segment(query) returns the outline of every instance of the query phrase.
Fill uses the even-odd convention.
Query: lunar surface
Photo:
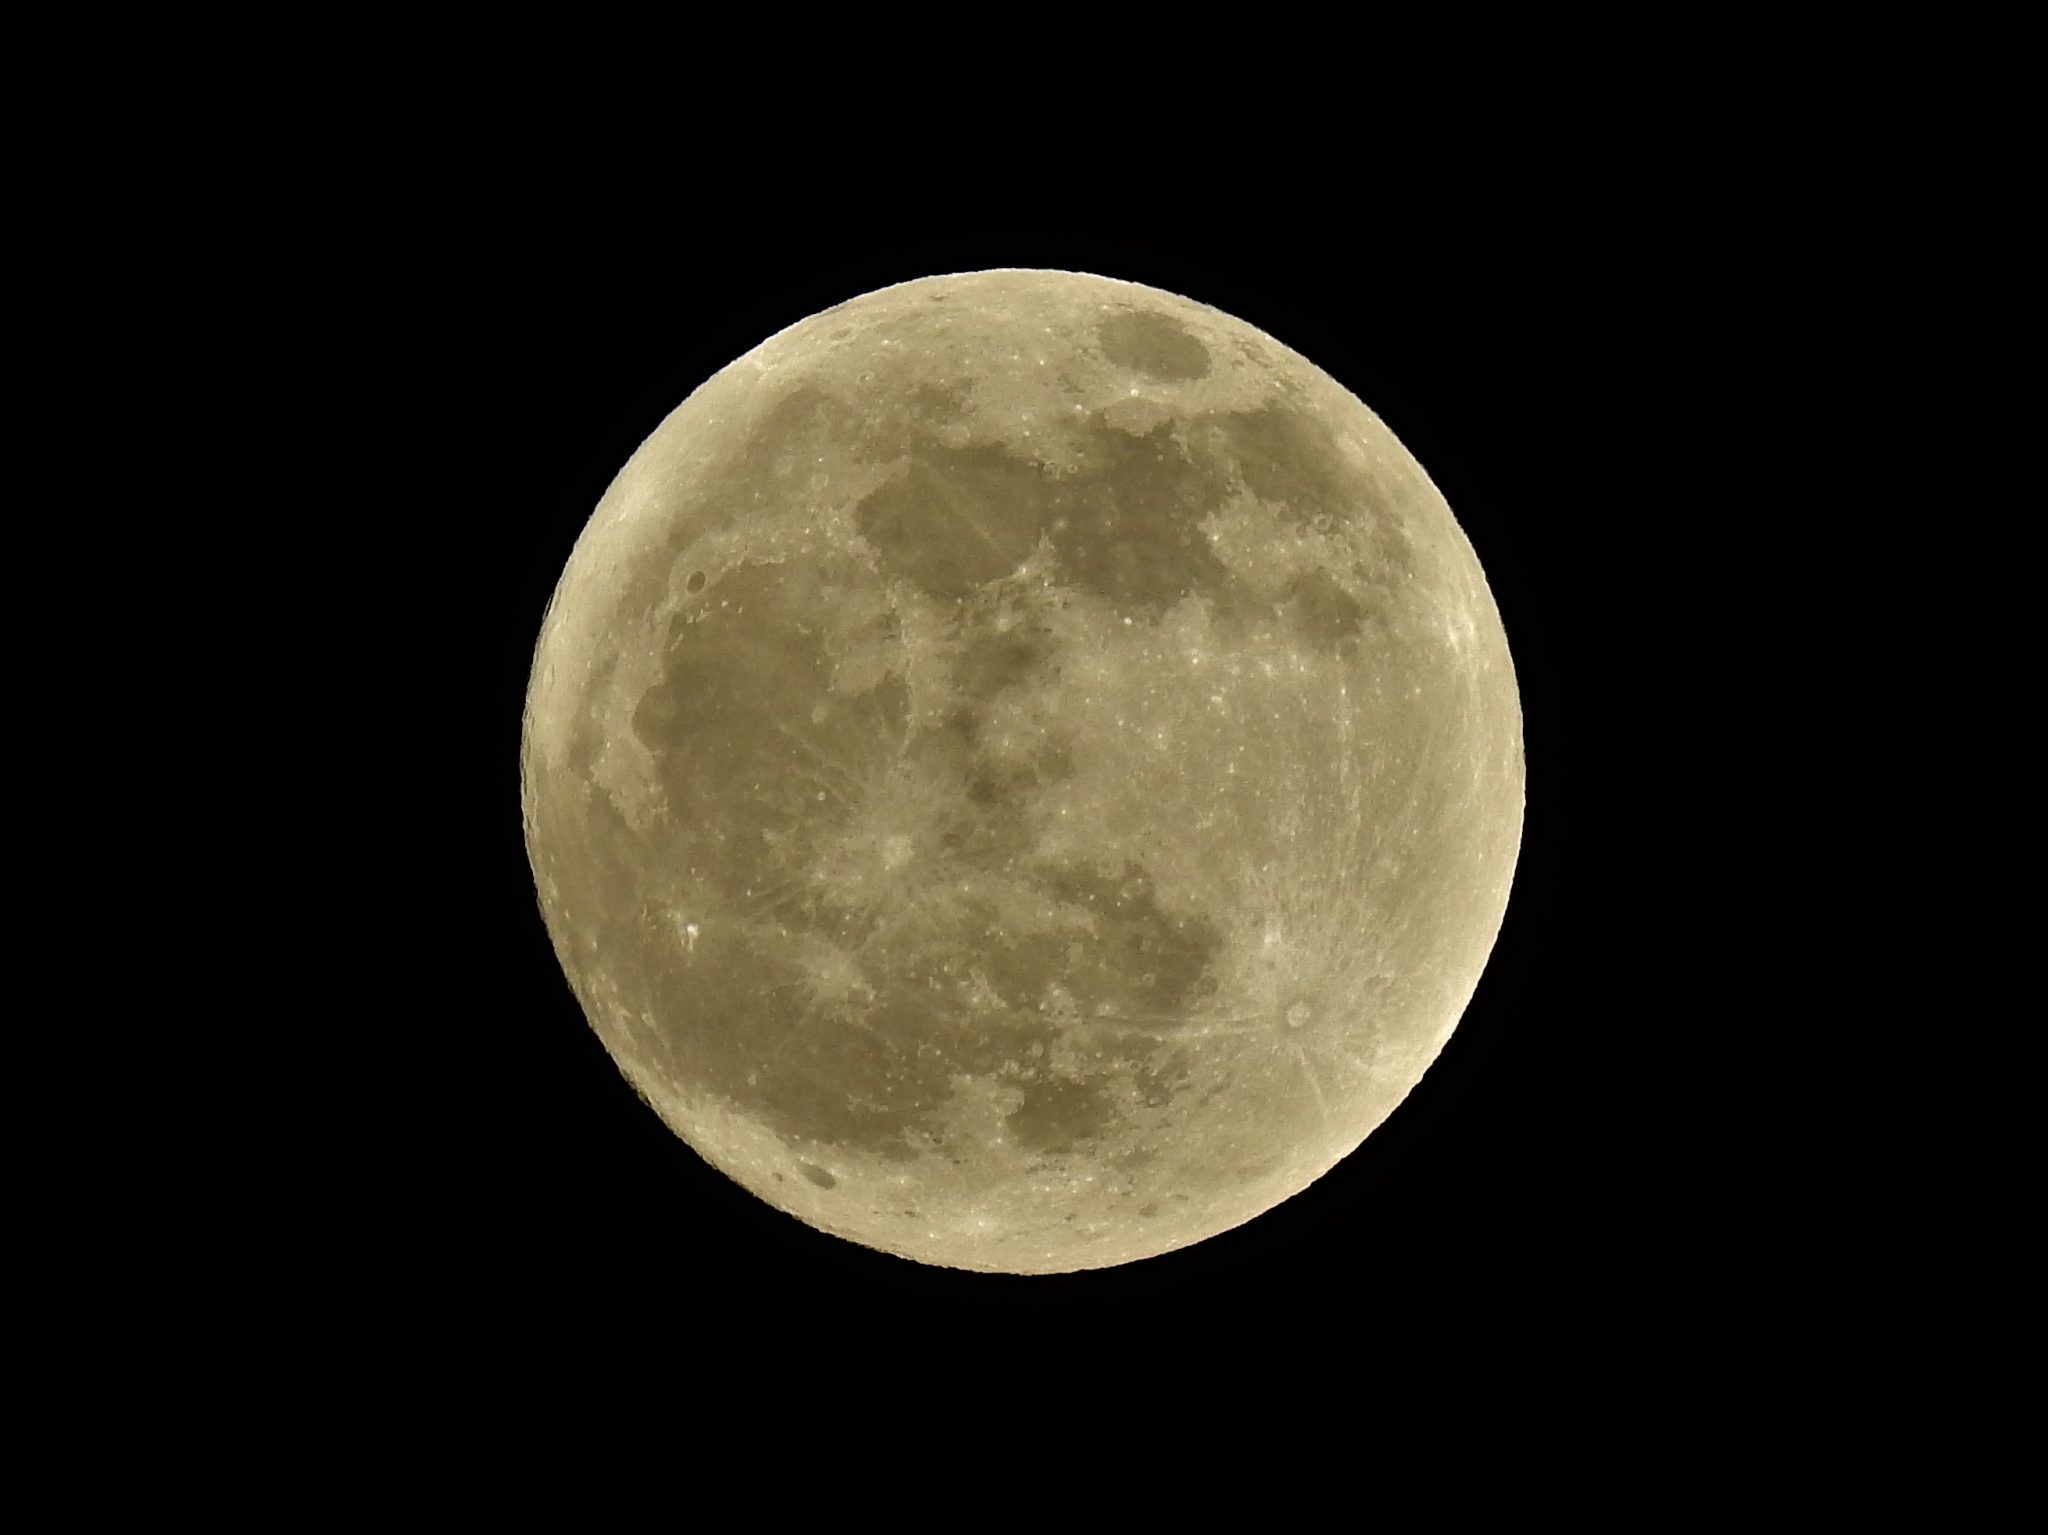
[[[743,1187],[825,1232],[927,1264],[1020,1274],[1095,1269],[1161,1254],[1235,1227],[1297,1193],[1354,1150],[1418,1082],[1467,1006],[1502,921],[1521,835],[1524,775],[1519,697],[1502,625],[1475,554],[1423,469],[1360,400],[1289,347],[1211,307],[1140,286],[1077,273],[1004,270],[917,280],[860,297],[783,330],[703,384],[658,427],[611,485],[575,548],[543,620],[527,701],[523,755],[524,830],[546,926],[577,999],[625,1076],[680,1137]]]

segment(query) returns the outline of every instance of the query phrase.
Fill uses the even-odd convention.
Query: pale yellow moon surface
[[[1288,346],[1211,307],[1139,285],[1062,271],[1000,270],[916,280],[865,295],[784,329],[703,384],[654,431],[611,485],[576,545],[544,618],[529,686],[523,752],[524,829],[546,927],[577,998],[626,1078],[683,1140],[743,1187],[824,1232],[931,1265],[1021,1274],[1103,1268],[1171,1251],[1240,1225],[1297,1193],[1353,1151],[1418,1082],[1467,1007],[1504,917],[1524,816],[1521,708],[1504,629],[1475,553],[1426,473],[1365,404]]]

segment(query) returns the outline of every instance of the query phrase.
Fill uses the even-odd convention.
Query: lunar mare
[[[706,382],[660,425],[615,479],[576,545],[544,617],[528,693],[522,765],[525,835],[547,929],[578,1000],[622,1072],[679,1136],[743,1187],[828,1233],[929,1264],[1022,1274],[1102,1267],[1160,1254],[1235,1227],[1301,1190],[1357,1147],[1415,1085],[1468,1005],[1503,918],[1524,814],[1521,714],[1507,641],[1478,561],[1438,490],[1372,411],[1298,353],[1217,309],[1130,283],[1059,271],[991,271],[910,282],[860,297],[783,330]]]

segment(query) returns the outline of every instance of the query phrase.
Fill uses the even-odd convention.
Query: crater
[[[805,1179],[820,1189],[828,1190],[835,1187],[838,1181],[829,1171],[810,1163],[799,1163],[799,1169]]]
[[[1104,319],[1097,327],[1097,339],[1104,355],[1112,362],[1162,381],[1187,381],[1207,376],[1212,363],[1207,348],[1172,317],[1153,311],[1123,311]]]

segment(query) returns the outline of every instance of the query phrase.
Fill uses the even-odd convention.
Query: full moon
[[[765,1201],[829,1234],[926,1264],[1013,1274],[1099,1269],[1170,1252],[1240,1225],[1302,1190],[1357,1148],[1419,1081],[1468,1006],[1505,914],[1525,808],[1520,702],[1502,622],[1473,549],[1422,468],[1360,399],[1288,346],[1205,304],[1127,282],[1062,271],[1002,270],[928,278],[869,293],[782,330],[702,384],[647,439],[612,483],[575,546],[542,621],[527,697],[522,758],[524,834],[546,927],[584,1013],[638,1094],[704,1159]]]

